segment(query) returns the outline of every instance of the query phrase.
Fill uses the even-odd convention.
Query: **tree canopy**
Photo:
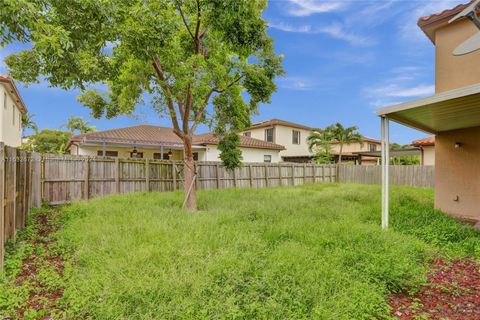
[[[72,134],[69,132],[58,130],[43,129],[41,131],[29,136],[27,142],[22,145],[22,149],[30,151],[34,151],[43,154],[64,154],[67,145]]]
[[[82,134],[93,132],[97,129],[93,126],[90,126],[90,121],[86,121],[81,117],[70,116],[67,121],[67,123],[63,126],[66,128],[73,134],[77,133]]]
[[[266,33],[267,25],[261,14],[268,4],[266,0],[13,0],[3,0],[0,5],[0,39],[3,44],[15,41],[29,43],[30,47],[7,57],[6,62],[13,77],[24,82],[34,82],[43,79],[53,85],[66,89],[79,88],[82,92],[78,99],[92,110],[92,116],[110,118],[123,114],[132,114],[138,105],[148,103],[160,114],[171,119],[174,131],[184,142],[186,191],[194,179],[192,136],[199,124],[209,125],[219,136],[227,136],[250,125],[250,118],[260,103],[269,103],[271,94],[276,90],[274,78],[282,74],[281,57],[274,52],[273,41]],[[224,144],[226,155],[222,157],[229,168],[239,164],[238,152],[230,152],[238,147],[238,140],[231,139]],[[194,189],[187,204],[190,209],[196,207]]]

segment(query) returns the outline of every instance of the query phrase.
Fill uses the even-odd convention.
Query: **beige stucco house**
[[[22,142],[22,114],[27,112],[25,105],[13,80],[9,76],[0,75],[0,142],[2,142],[6,145],[14,147],[19,147]]]
[[[480,0],[476,0],[420,19],[418,24],[435,47],[435,79],[436,95],[380,109],[376,112],[383,119],[382,124],[387,123],[384,131],[388,129],[388,119],[435,135],[435,207],[456,216],[468,219],[480,220],[480,145],[480,50],[466,52],[462,55],[453,55],[455,50],[473,36],[479,36],[480,28],[463,14],[470,11],[472,19],[479,24]]]
[[[280,152],[281,161],[292,162],[310,162],[312,158],[312,155],[308,148],[307,139],[311,132],[312,128],[307,126],[279,119],[272,119],[255,123],[249,128],[242,132],[243,136],[278,144],[282,145],[286,148]]]
[[[356,142],[349,144],[344,144],[342,150],[342,163],[352,163],[364,165],[377,165],[379,162],[378,157],[374,157],[366,155],[360,157],[358,153],[372,153],[376,152],[381,151],[381,142],[382,141],[366,137],[362,137],[363,144]],[[340,145],[337,141],[332,144],[332,152],[335,157],[335,162],[338,162],[339,158],[340,149]]]
[[[127,158],[141,158],[161,160],[183,160],[183,142],[174,133],[172,128],[149,125],[138,125],[130,127],[101,131],[73,136],[67,148],[67,152],[74,155],[103,156]],[[242,152],[243,162],[270,162],[275,163],[281,160],[279,153],[284,150],[283,146],[257,139],[240,136],[240,148]],[[195,135],[193,140],[194,158],[199,161],[220,161],[218,147],[219,139],[210,133]]]
[[[419,148],[421,151],[421,163],[422,165],[433,166],[435,165],[435,136],[434,136],[426,138],[412,141],[412,146]]]

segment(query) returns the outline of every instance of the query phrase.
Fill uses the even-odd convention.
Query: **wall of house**
[[[281,161],[281,159],[279,155],[279,151],[275,150],[266,149],[246,148],[240,148],[242,152],[243,162],[249,163],[258,162],[264,162],[264,155],[271,155],[271,163],[277,163]],[[220,153],[216,145],[208,145],[205,159],[198,159],[204,161],[221,161],[219,157]]]
[[[348,153],[364,151],[368,152],[370,149],[369,144],[373,144],[377,145],[376,150],[376,151],[380,151],[381,149],[381,143],[365,142],[362,147],[359,143],[355,142],[348,145],[344,143],[342,153]],[[335,143],[333,144],[332,145],[332,153],[339,153],[340,149],[340,144],[336,143]]]
[[[7,145],[14,147],[19,147],[21,144],[22,133],[21,118],[21,112],[14,102],[13,98],[7,89],[3,84],[0,84],[0,122],[1,126],[0,131],[0,141],[4,142]]]
[[[478,138],[480,135],[480,127],[472,128],[439,133],[436,137],[435,154],[435,207],[453,215],[461,217],[480,220],[480,160],[480,141]],[[462,144],[459,148],[453,147],[457,142]]]
[[[423,146],[422,149],[422,165],[432,166],[435,165],[435,146]]]
[[[264,155],[270,155],[272,158],[272,162],[279,162],[279,152],[274,150],[269,150],[249,148],[241,148],[244,163],[245,162],[264,162]],[[78,154],[76,145],[72,145],[69,150],[71,155],[97,156],[97,152],[103,150],[102,145],[83,145],[78,147]],[[221,161],[219,157],[220,153],[216,145],[208,145],[205,150],[195,150],[198,154],[198,161]],[[120,158],[129,158],[133,147],[112,147],[108,146],[104,149],[107,151],[117,151]],[[153,159],[155,153],[159,153],[160,149],[143,148],[137,147],[137,152],[143,152],[143,157],[147,159]],[[183,150],[172,150],[172,156],[170,160],[183,160]],[[163,153],[168,153],[169,149],[165,148]]]
[[[78,153],[76,145],[72,145],[70,148],[70,154],[74,155],[93,156],[91,157],[97,156],[97,152],[103,150],[103,147],[100,145],[82,145],[78,147]],[[117,151],[120,158],[129,158],[132,151],[133,147],[118,147],[106,146],[105,151]],[[159,153],[160,149],[141,148],[139,146],[137,149],[138,152],[143,152],[143,158],[149,159],[153,159],[155,153]],[[183,160],[183,150],[172,150],[172,156],[170,160]],[[168,153],[170,149],[164,148],[164,153]],[[200,153],[204,153],[204,151],[200,149],[199,154],[200,158]]]
[[[300,129],[285,126],[277,125],[274,128],[274,143],[284,146],[287,149],[280,152],[280,157],[289,156],[308,156],[311,154],[308,149],[307,138],[310,134],[310,130]],[[251,137],[257,139],[265,141],[265,130],[269,128],[257,128],[259,129],[248,130],[245,132],[251,132]],[[293,130],[300,131],[300,144],[293,144]]]
[[[436,49],[436,73],[435,77],[436,91],[438,93],[474,84],[480,83],[480,64],[477,62],[480,61],[480,51],[461,56],[454,56],[452,53],[455,48],[473,35],[478,33],[478,29],[473,25],[475,24],[465,19],[451,25],[448,25],[437,30],[435,35]]]

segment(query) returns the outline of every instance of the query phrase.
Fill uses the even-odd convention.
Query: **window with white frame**
[[[300,143],[301,135],[300,131],[296,130],[292,130],[292,144],[299,145]]]
[[[4,109],[7,109],[7,93],[4,92],[3,103]]]
[[[243,136],[244,135],[246,137],[251,137],[251,132],[244,132]]]
[[[270,155],[264,155],[264,162],[267,163],[271,163],[272,161],[272,156]]]
[[[274,130],[273,128],[269,128],[265,130],[265,141],[270,142],[274,142],[274,137],[273,132],[274,134]]]
[[[14,104],[12,104],[12,124],[15,125],[15,120],[16,116],[15,113],[16,109],[16,105]]]
[[[376,152],[377,150],[377,145],[375,144],[369,144],[369,151],[372,152]]]

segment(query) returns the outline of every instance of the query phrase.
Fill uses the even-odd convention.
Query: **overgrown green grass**
[[[390,312],[384,297],[407,288],[415,288],[425,281],[429,263],[434,256],[440,254],[451,256],[480,255],[480,238],[477,232],[432,209],[432,191],[410,188],[393,188],[392,229],[387,232],[380,230],[380,190],[377,186],[339,185],[332,184],[256,190],[213,190],[199,193],[200,213],[181,212],[182,195],[178,193],[120,195],[74,204],[64,210],[69,220],[60,235],[64,245],[74,251],[76,264],[69,275],[63,303],[69,306],[70,317],[106,319],[190,319],[194,318],[227,319],[368,319],[384,317]]]

